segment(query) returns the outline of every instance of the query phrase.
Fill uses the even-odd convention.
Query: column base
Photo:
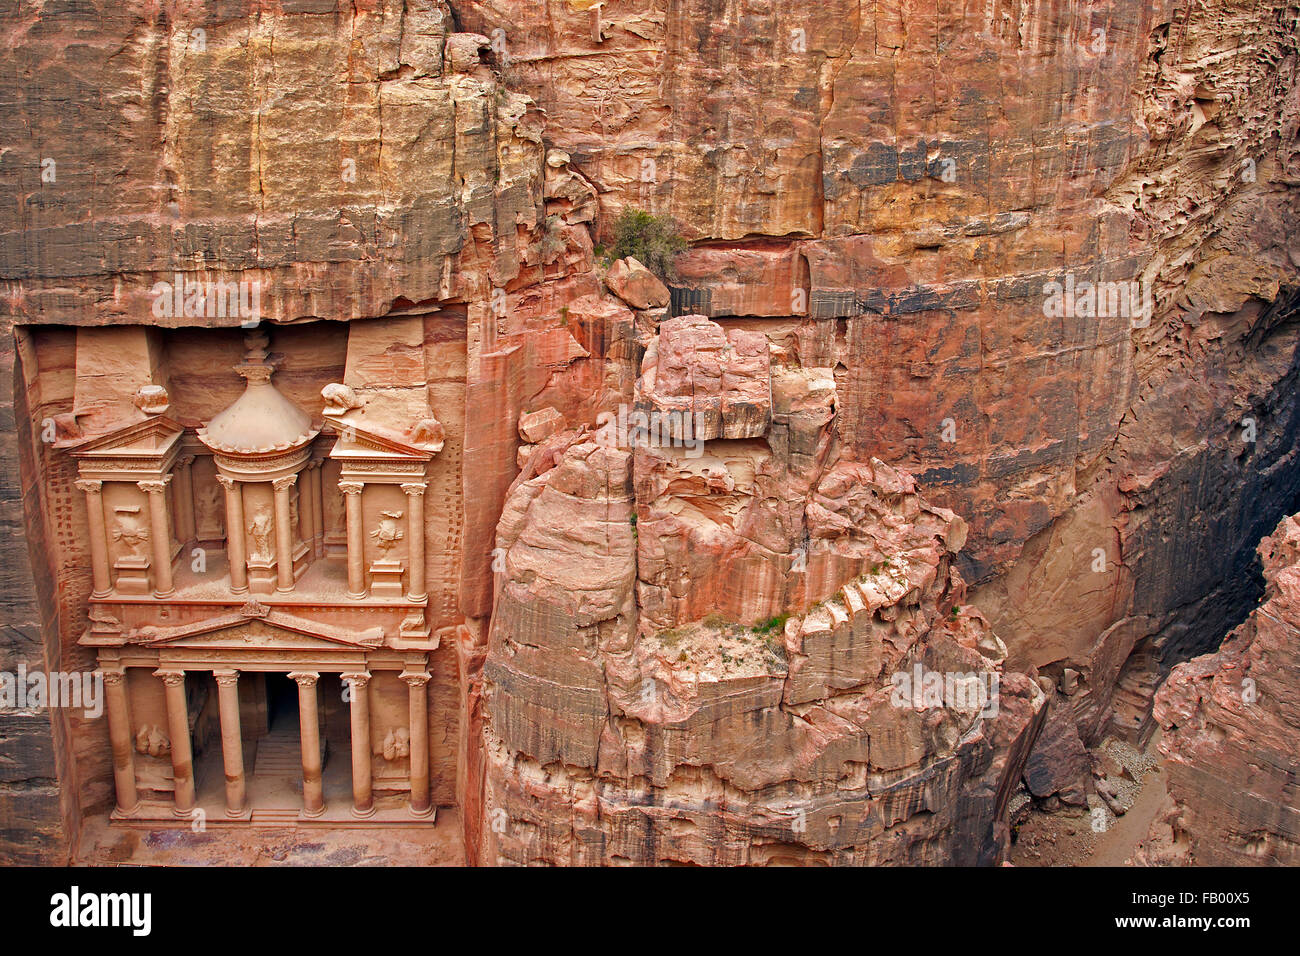
[[[319,809],[311,810],[304,808],[300,813],[301,818],[314,819],[320,817],[325,813],[326,808],[323,804]]]
[[[171,807],[171,815],[177,818],[193,820],[194,816],[194,813],[198,806],[187,809],[183,809],[176,807]]]
[[[354,806],[351,811],[353,817],[360,819],[367,819],[375,815],[375,807],[373,802],[369,807],[363,810],[362,810]]]
[[[225,817],[230,820],[247,821],[251,820],[252,812],[251,806],[247,805],[241,809],[235,810],[227,808],[225,812]]]
[[[278,586],[277,584],[276,591],[278,593],[292,593],[294,589],[293,585],[287,586]]]
[[[230,588],[231,592],[237,594],[244,594],[248,593],[249,589],[248,585],[240,586],[235,586],[232,584]]]
[[[141,803],[137,800],[135,804],[128,808],[124,808],[120,806],[116,806],[110,814],[110,820],[116,820],[123,819],[134,816],[138,811]]]
[[[154,591],[152,596],[156,599],[166,599],[172,597],[176,594],[175,587],[166,591]]]
[[[349,591],[345,594],[349,599],[358,600],[364,599],[368,596],[366,591],[356,593]]]
[[[90,597],[93,599],[105,599],[111,597],[114,591],[111,588],[103,591],[92,591]]]
[[[408,602],[416,604],[427,602],[428,597],[427,593],[416,595],[410,595],[408,594],[406,598]]]
[[[417,809],[413,806],[408,804],[408,810],[413,817],[420,818],[426,818],[432,816],[434,812],[434,807],[431,802],[429,806],[421,810]]]

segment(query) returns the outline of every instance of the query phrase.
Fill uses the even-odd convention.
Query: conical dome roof
[[[255,454],[286,450],[300,446],[311,440],[317,432],[308,415],[281,393],[270,381],[275,368],[266,362],[265,335],[249,336],[249,353],[246,363],[235,367],[235,371],[247,380],[246,390],[236,401],[215,416],[205,427],[198,430],[198,436],[205,445],[215,451],[237,454]]]

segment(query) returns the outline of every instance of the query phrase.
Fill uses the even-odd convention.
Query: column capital
[[[183,685],[186,673],[182,670],[171,670],[161,669],[154,671],[154,675],[164,682],[167,686],[174,686]]]
[[[87,494],[100,493],[102,489],[103,481],[99,479],[79,479],[74,482],[74,486],[80,491]]]
[[[169,474],[157,479],[144,480],[136,482],[138,488],[143,491],[149,494],[159,494],[163,493],[167,485],[171,480],[172,476]]]
[[[273,487],[276,492],[282,492],[287,491],[294,486],[297,480],[297,474],[292,474],[275,479],[271,482]]]
[[[340,491],[346,495],[360,495],[364,487],[364,483],[360,481],[340,481],[338,485]]]
[[[187,455],[177,458],[177,464],[183,467],[187,467],[193,464],[195,457],[194,455]]]
[[[427,483],[403,483],[400,487],[407,496],[423,496],[427,489]]]
[[[218,474],[216,477],[217,482],[228,492],[232,491],[238,486],[238,482],[226,476]]]
[[[125,670],[123,666],[119,665],[100,666],[99,669],[103,680],[106,685],[114,686],[119,685],[124,681],[125,675]]]
[[[353,673],[344,673],[340,674],[340,678],[358,688],[365,687],[373,676],[368,672],[355,672]]]
[[[315,672],[290,672],[287,676],[294,681],[301,687],[305,687],[314,686],[319,678],[319,673]]]
[[[233,686],[237,685],[239,675],[239,671],[231,669],[232,670],[218,670],[213,672],[213,676],[218,684],[224,686]]]
[[[398,677],[412,687],[424,686],[430,680],[431,676],[428,672],[411,672],[403,671]]]

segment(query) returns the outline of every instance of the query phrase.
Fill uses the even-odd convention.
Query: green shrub
[[[635,208],[626,207],[614,225],[614,243],[611,255],[615,259],[634,257],[664,282],[676,280],[675,258],[687,248],[687,242],[680,236],[676,223],[669,217],[660,217]]]
[[[759,634],[770,634],[782,632],[786,623],[789,618],[789,614],[781,614],[772,617],[753,626],[752,630]]]

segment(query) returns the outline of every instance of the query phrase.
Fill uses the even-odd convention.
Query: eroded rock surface
[[[1030,677],[1002,669],[1006,649],[965,597],[954,559],[967,533],[962,518],[924,503],[911,477],[878,461],[839,461],[834,439],[834,385],[823,370],[782,367],[770,431],[742,440],[710,437],[693,457],[689,447],[576,441],[543,473],[514,485],[496,539],[502,562],[484,670],[486,773],[484,863],[992,863],[1006,850],[1005,807],[1037,727],[1044,696]],[[923,696],[920,674],[955,675],[988,691],[988,699]],[[720,348],[727,342],[714,322],[696,316],[663,325],[658,348],[686,334]],[[693,384],[694,407],[710,407],[727,388],[717,373]],[[915,675],[916,693],[899,695],[894,675]],[[651,345],[639,391],[655,369]],[[744,361],[736,363],[752,383],[761,376]]]
[[[1286,517],[1258,547],[1266,581],[1265,600],[1217,651],[1176,666],[1156,697],[1155,713],[1163,732],[1159,748],[1165,759],[1172,805],[1152,827],[1152,838],[1143,858],[1147,862],[1220,866],[1300,863],[1300,794],[1295,783],[1300,763],[1300,543],[1300,517]]]

